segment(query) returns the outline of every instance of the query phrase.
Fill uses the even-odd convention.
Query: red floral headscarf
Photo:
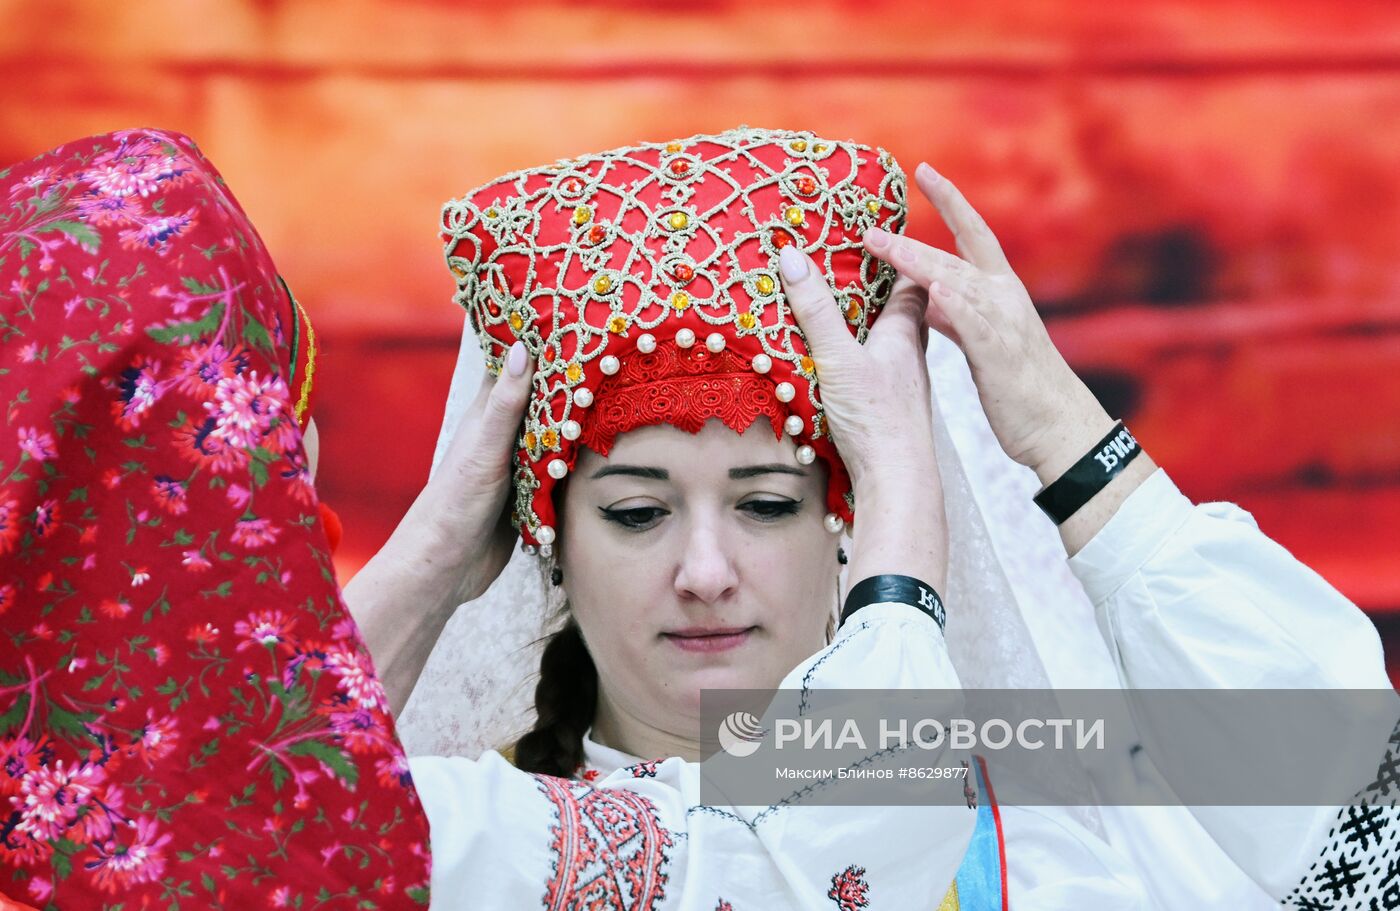
[[[308,410],[316,343],[309,322],[283,286],[261,241],[216,172],[187,137],[158,131],[129,131],[74,142],[0,173],[0,698],[0,891],[40,908],[177,907],[176,895],[197,907],[397,908],[427,904],[427,830],[379,681],[336,587],[298,424]]]

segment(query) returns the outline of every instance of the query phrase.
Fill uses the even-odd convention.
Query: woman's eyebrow
[[[615,465],[606,465],[591,475],[589,480],[594,480],[613,475],[629,476],[664,481],[669,480],[669,472],[665,469],[647,466]]]
[[[590,476],[590,481],[610,476],[627,476],[653,480],[668,481],[670,477],[666,469],[656,467],[614,464],[604,466]],[[786,474],[804,478],[808,476],[808,472],[803,469],[780,463],[770,463],[744,466],[729,469],[728,476],[734,480],[747,479],[773,473]]]
[[[778,463],[771,463],[731,468],[728,473],[729,477],[734,480],[746,479],[773,473],[787,474],[805,478],[808,474],[806,470],[789,465]]]

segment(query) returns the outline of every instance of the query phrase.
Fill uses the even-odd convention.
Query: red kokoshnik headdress
[[[724,133],[625,148],[508,174],[445,205],[442,219],[447,264],[458,281],[455,299],[469,314],[492,373],[499,373],[506,351],[519,338],[537,360],[533,393],[516,451],[514,519],[526,545],[551,545],[555,538],[554,485],[574,467],[580,443],[605,456],[617,434],[663,422],[696,432],[713,416],[740,434],[761,416],[799,443],[798,460],[808,464],[820,457],[829,469],[828,509],[848,522],[853,518],[849,476],[825,427],[813,362],[782,292],[777,269],[778,250],[794,242],[818,261],[855,338],[862,343],[892,287],[893,270],[864,251],[860,238],[871,226],[901,232],[905,218],[905,175],[884,150],[797,132],[741,128]]]

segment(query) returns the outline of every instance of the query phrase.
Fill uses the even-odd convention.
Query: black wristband
[[[1037,506],[1058,525],[1063,524],[1126,467],[1143,450],[1122,422],[1118,421],[1108,435],[1059,478],[1047,486],[1033,498]]]
[[[847,594],[840,618],[841,625],[857,610],[870,604],[893,602],[911,605],[930,616],[943,631],[946,623],[946,611],[940,598],[933,588],[913,577],[887,574],[868,577],[856,583]]]

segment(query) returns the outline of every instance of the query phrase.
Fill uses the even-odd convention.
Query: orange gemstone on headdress
[[[512,312],[508,319],[509,323],[514,330],[518,332],[523,328],[523,320],[519,313]]]
[[[570,363],[567,367],[565,373],[569,382],[576,383],[582,378],[583,372],[581,366],[577,363]]]
[[[529,450],[533,450],[537,444],[537,439],[536,434],[532,431],[527,431],[524,436],[525,447]]]
[[[872,199],[867,202],[866,207],[871,214],[878,214],[883,206],[878,199]]]
[[[688,216],[682,212],[674,212],[669,217],[667,222],[670,228],[674,230],[683,230],[688,224]]]
[[[827,146],[824,144],[817,144],[814,148],[815,153],[821,153],[827,150]]]
[[[811,357],[805,355],[800,357],[799,364],[800,368],[803,373],[810,374],[814,371],[814,363]]]
[[[602,224],[595,224],[590,230],[588,237],[592,243],[599,243],[606,238],[606,230]]]
[[[757,323],[755,316],[749,312],[743,312],[737,317],[737,321],[740,326],[745,329],[753,329]]]
[[[542,432],[540,439],[543,446],[547,448],[552,448],[556,446],[558,442],[558,433],[552,429],[547,429]]]
[[[856,322],[860,315],[860,306],[856,300],[849,301],[845,312],[847,320],[851,322]]]
[[[595,279],[593,286],[594,291],[599,294],[605,294],[612,288],[612,282],[610,276],[602,275]]]
[[[775,248],[780,249],[792,243],[793,239],[791,235],[784,231],[774,231],[771,237],[772,243]]]
[[[693,280],[695,273],[693,267],[683,263],[676,266],[672,271],[672,275],[678,282],[687,283]]]
[[[670,303],[677,311],[686,309],[690,303],[690,298],[688,294],[678,291],[671,296]]]
[[[620,315],[614,315],[608,320],[607,327],[613,334],[620,334],[626,330],[628,323],[626,318]]]
[[[794,151],[799,152],[804,152],[807,148],[807,141],[798,139],[794,141],[790,144],[790,148]]]
[[[580,226],[588,222],[592,217],[592,210],[587,206],[578,206],[574,211],[573,220],[575,224]]]
[[[755,281],[756,290],[763,295],[770,295],[775,289],[776,285],[774,279],[770,276],[765,274],[759,276]]]
[[[816,181],[810,177],[800,177],[795,182],[795,187],[798,193],[805,196],[809,196],[815,193],[817,188]]]
[[[691,163],[683,158],[670,163],[670,169],[673,174],[677,176],[682,176],[688,173],[691,168]]]
[[[804,218],[804,214],[801,208],[796,206],[792,206],[787,208],[784,214],[785,220],[790,224],[795,226],[802,225]]]
[[[484,213],[487,218],[493,219],[499,216],[499,212],[495,207],[490,207]]]
[[[556,354],[552,346],[546,346],[542,354],[543,358],[546,363],[551,363],[555,360]]]
[[[673,141],[666,145],[665,150],[670,153],[674,153],[682,151],[683,147],[682,143]]]

